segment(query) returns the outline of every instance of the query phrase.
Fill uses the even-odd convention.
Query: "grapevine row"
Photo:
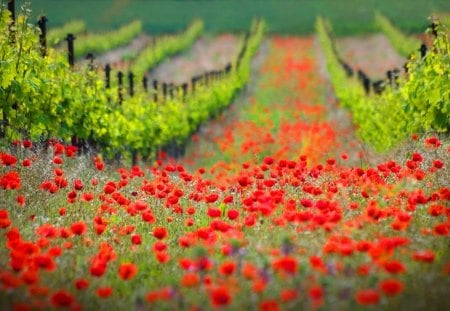
[[[408,36],[404,34],[392,24],[390,20],[379,12],[375,12],[375,21],[380,30],[386,35],[392,44],[399,54],[407,58],[412,52],[416,50],[421,46],[422,42],[418,39]]]
[[[68,33],[71,33],[75,35],[86,31],[86,25],[84,21],[80,20],[73,20],[66,23],[60,27],[50,29],[47,35],[47,39],[49,43],[49,45],[54,46],[60,43],[65,37]]]
[[[448,132],[450,116],[450,46],[446,30],[441,25],[436,25],[437,35],[433,42],[433,48],[423,56],[417,51],[412,54],[407,65],[407,74],[406,78],[398,77],[394,85],[387,84],[383,94],[366,94],[361,84],[353,77],[348,76],[337,53],[331,34],[331,25],[320,17],[315,25],[326,58],[328,71],[337,97],[340,103],[351,111],[359,136],[380,152],[391,148],[408,136],[413,133],[431,131]]]
[[[153,100],[153,94],[140,91],[132,97],[127,97],[120,103],[117,87],[105,88],[103,78],[94,70],[88,66],[75,70],[70,68],[64,56],[50,48],[46,56],[42,57],[39,42],[39,30],[28,22],[25,15],[19,15],[13,27],[11,27],[10,12],[2,7],[0,14],[0,31],[5,34],[0,41],[0,57],[3,61],[0,71],[2,78],[0,85],[0,109],[2,114],[1,135],[9,141],[26,137],[36,140],[45,140],[54,137],[67,141],[74,138],[97,145],[108,154],[134,154],[151,155],[171,142],[183,143],[191,133],[197,129],[200,123],[206,120],[230,103],[235,94],[248,81],[250,69],[250,59],[255,52],[263,35],[264,25],[260,22],[253,25],[244,49],[239,58],[239,67],[236,61],[229,75],[208,85],[198,83],[195,91],[186,96],[177,95],[163,103]]]
[[[75,46],[75,57],[79,57],[83,56],[87,53],[102,53],[112,49],[128,43],[134,38],[141,33],[142,29],[142,21],[133,21],[129,23],[124,25],[118,29],[106,33],[88,34],[78,37]]]

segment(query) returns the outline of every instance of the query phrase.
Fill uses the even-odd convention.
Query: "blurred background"
[[[18,5],[28,4],[34,19],[41,15],[47,16],[50,27],[60,26],[69,20],[80,19],[85,21],[89,31],[99,31],[114,28],[134,19],[139,19],[143,21],[145,31],[155,34],[173,32],[183,29],[191,21],[195,18],[200,18],[204,20],[207,32],[212,33],[246,31],[253,17],[261,17],[265,19],[268,25],[270,33],[283,34],[311,34],[314,30],[314,22],[317,15],[328,17],[331,21],[337,35],[345,35],[365,33],[376,31],[373,21],[374,10],[378,10],[394,22],[396,26],[408,33],[419,33],[424,31],[429,22],[428,17],[433,14],[437,14],[448,23],[450,19],[450,0],[444,0],[177,0],[34,0],[17,0]],[[8,0],[1,0],[4,4]]]

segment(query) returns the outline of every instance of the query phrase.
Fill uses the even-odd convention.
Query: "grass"
[[[102,30],[114,28],[126,21],[134,19],[141,19],[147,32],[153,33],[174,32],[183,28],[196,17],[204,20],[207,32],[246,31],[254,17],[263,17],[267,22],[271,33],[300,34],[310,34],[314,32],[314,22],[317,15],[328,17],[335,26],[336,34],[344,35],[377,31],[372,20],[375,9],[381,12],[391,20],[402,30],[406,32],[422,32],[428,22],[427,17],[433,13],[450,12],[450,2],[443,0],[399,0],[395,1],[383,0],[347,0],[343,1],[327,0],[259,0],[227,0],[202,1],[196,0],[175,1],[103,0],[76,1],[64,0],[41,0],[32,2],[31,8],[35,17],[44,14],[49,18],[49,27],[60,25],[71,19],[82,19],[86,21],[89,30]],[[24,0],[17,0],[18,5],[30,1]]]

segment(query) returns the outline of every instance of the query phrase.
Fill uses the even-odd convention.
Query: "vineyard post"
[[[95,57],[93,53],[88,53],[85,58],[89,61],[88,65],[88,69],[91,71],[95,70],[94,69],[94,61]]]
[[[184,101],[187,95],[188,87],[188,83],[183,83],[182,86],[182,88],[183,99]]]
[[[196,85],[195,87],[196,82],[196,78],[194,77],[192,77],[191,80],[191,85],[192,93],[195,94],[195,89]]]
[[[74,43],[73,43],[76,38],[73,34],[69,33],[66,38],[66,40],[68,43],[68,61],[71,68],[73,68],[74,64]]]
[[[129,87],[129,93],[130,97],[133,97],[134,95],[134,74],[131,72],[128,73]]]
[[[118,94],[119,104],[122,104],[123,100],[123,96],[122,92],[123,86],[123,74],[120,70],[117,75],[118,79]]]
[[[225,73],[228,75],[231,71],[232,66],[231,63],[228,63],[225,68]]]
[[[169,94],[171,99],[175,98],[174,97],[174,85],[175,84],[171,83],[169,85]]]
[[[142,80],[143,86],[145,92],[148,92],[148,80],[146,76],[144,76]]]
[[[110,64],[106,64],[105,69],[104,67],[105,73],[105,88],[109,89],[110,87],[110,82],[111,68]]]
[[[386,73],[388,80],[390,85],[392,86],[393,80],[393,75],[392,70],[388,70]]]
[[[40,29],[40,33],[39,38],[41,46],[41,52],[43,57],[46,56],[47,51],[46,34],[47,33],[46,28],[46,24],[48,20],[45,16],[41,16],[38,21],[38,26]]]
[[[167,84],[165,81],[162,85],[163,97],[163,101],[165,101],[167,96]]]
[[[11,18],[10,31],[11,39],[14,43],[15,37],[15,33],[13,29],[12,28],[14,27],[15,23],[15,1],[13,0],[8,0],[8,9],[11,13]]]
[[[153,80],[153,84],[154,98],[154,102],[157,102],[158,100],[158,82],[157,80]]]
[[[423,59],[426,55],[427,51],[427,47],[426,45],[422,43],[419,50],[421,54],[421,56]]]

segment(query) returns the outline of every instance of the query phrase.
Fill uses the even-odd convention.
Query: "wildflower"
[[[406,270],[403,264],[400,262],[396,260],[392,260],[390,261],[386,261],[383,265],[383,266],[387,273],[398,274],[406,271]]]
[[[114,290],[110,287],[101,287],[96,290],[96,295],[100,298],[107,298],[112,295],[113,291]]]
[[[75,286],[78,290],[82,290],[86,289],[89,285],[89,281],[86,279],[79,279],[75,280],[74,284]]]
[[[17,190],[21,188],[21,181],[20,177],[18,173],[14,171],[10,171],[0,178],[0,187],[4,189],[5,190]]]
[[[286,256],[275,260],[272,262],[272,266],[275,271],[283,271],[289,274],[294,274],[297,272],[298,268],[298,264],[296,259],[292,257],[288,256]]]
[[[372,289],[362,289],[357,292],[355,296],[356,301],[361,305],[367,305],[378,304],[380,300],[380,296],[378,292],[376,290]]]
[[[71,293],[65,290],[59,290],[54,293],[51,297],[51,302],[54,307],[67,307],[73,304],[74,302],[74,298]]]
[[[141,235],[137,234],[133,234],[132,236],[131,234],[131,240],[132,244],[137,245],[143,244],[142,243],[142,239]]]
[[[156,238],[161,240],[162,239],[166,238],[168,234],[166,228],[162,227],[156,227],[153,231],[153,236]]]
[[[259,308],[260,311],[279,311],[280,309],[278,302],[275,300],[266,300],[262,302],[261,301]]]
[[[119,268],[119,277],[123,280],[129,280],[133,279],[136,276],[137,272],[137,267],[135,264],[131,263],[122,263]]]
[[[211,290],[210,295],[211,302],[214,307],[226,306],[227,305],[231,303],[232,299],[228,289],[224,286],[220,286],[215,288]]]
[[[73,234],[78,235],[83,235],[87,230],[87,226],[83,221],[79,221],[74,223],[71,225],[71,230]]]
[[[423,251],[418,251],[414,252],[412,256],[414,260],[423,262],[427,263],[431,263],[434,261],[435,257],[435,255],[433,251],[429,250],[421,250]]]
[[[193,287],[197,286],[200,282],[200,278],[198,274],[189,272],[184,274],[180,281],[180,284],[185,287]]]
[[[403,283],[401,281],[394,279],[387,279],[385,280],[384,280],[379,283],[379,287],[384,294],[388,296],[394,296],[399,294],[403,291],[404,287]]]
[[[10,154],[6,153],[0,153],[0,157],[1,163],[5,166],[15,166],[17,162],[17,158],[14,156]]]
[[[223,263],[219,266],[219,271],[222,275],[227,276],[231,275],[235,271],[236,265],[234,262],[230,261],[227,261]]]

